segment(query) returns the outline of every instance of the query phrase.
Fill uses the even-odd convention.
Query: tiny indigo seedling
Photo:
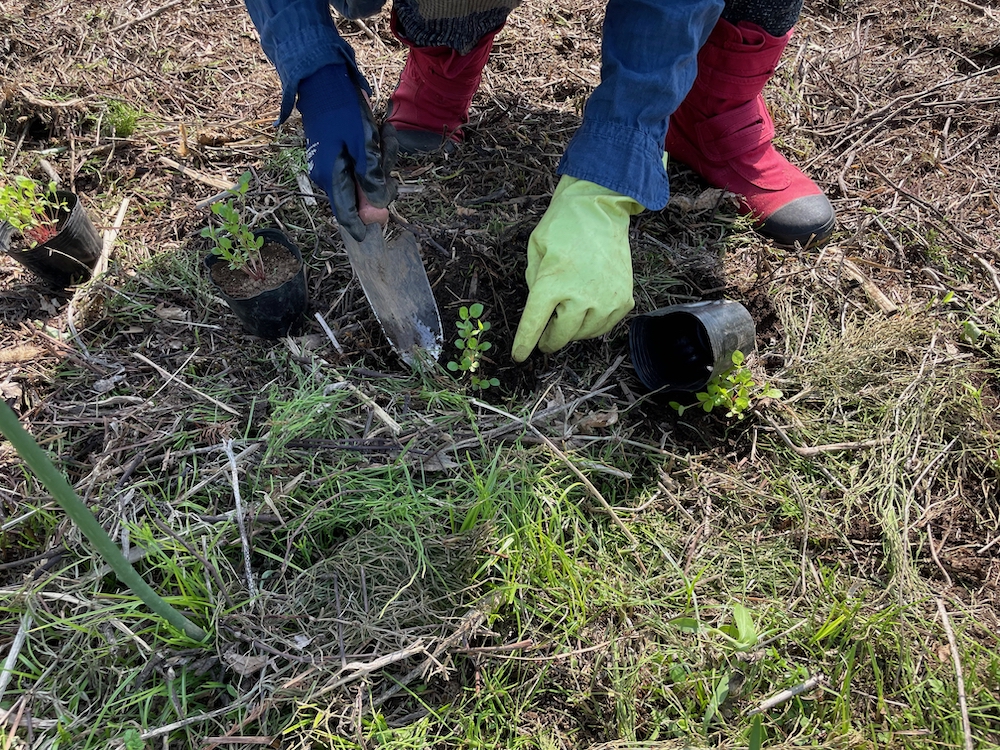
[[[251,176],[250,172],[245,172],[240,176],[238,184],[229,190],[230,198],[213,204],[211,211],[220,221],[222,227],[208,226],[201,230],[201,236],[211,239],[215,243],[211,252],[228,262],[231,269],[242,271],[258,281],[263,281],[266,275],[260,253],[265,238],[255,236],[252,229],[243,221],[240,210],[245,202]]]
[[[453,372],[468,372],[473,389],[483,390],[500,384],[500,379],[480,377],[477,373],[483,353],[491,349],[493,344],[483,340],[483,334],[490,330],[491,324],[480,319],[485,308],[481,303],[475,303],[469,307],[463,306],[459,309],[459,320],[455,322],[459,332],[459,337],[453,344],[462,354],[461,359],[449,361],[446,367]]]
[[[737,349],[732,356],[732,366],[712,378],[706,386],[705,390],[694,394],[705,412],[710,412],[717,407],[727,408],[726,416],[741,419],[756,401],[765,398],[779,398],[783,395],[781,391],[766,384],[758,385],[753,379],[749,368],[744,365],[745,355]],[[672,401],[668,404],[676,410],[679,416],[691,407]]]

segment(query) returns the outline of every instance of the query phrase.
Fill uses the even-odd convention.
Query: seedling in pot
[[[266,275],[260,252],[264,244],[264,238],[255,236],[253,231],[242,218],[241,210],[244,206],[251,176],[250,172],[245,172],[241,176],[237,185],[229,190],[230,197],[212,205],[211,211],[218,219],[221,226],[207,226],[201,230],[201,236],[211,239],[214,243],[211,252],[226,261],[231,269],[241,271],[258,281],[263,281]]]
[[[459,337],[453,344],[462,354],[461,359],[449,361],[446,367],[452,372],[468,372],[473,389],[483,390],[500,385],[499,379],[481,377],[477,374],[483,354],[492,348],[492,343],[483,340],[483,334],[490,330],[491,324],[480,319],[484,310],[483,304],[476,303],[469,307],[463,306],[459,309],[459,320],[455,322],[459,332]]]
[[[59,213],[68,209],[66,203],[58,198],[56,182],[52,181],[43,189],[33,180],[24,176],[14,176],[11,184],[5,185],[0,191],[0,220],[8,223],[26,239],[30,248],[47,242],[58,233]]]

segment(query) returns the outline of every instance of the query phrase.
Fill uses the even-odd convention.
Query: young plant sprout
[[[740,419],[761,399],[779,399],[783,395],[781,391],[767,384],[757,384],[745,363],[745,355],[739,350],[732,353],[732,366],[711,379],[704,390],[695,394],[701,408],[706,412],[710,412],[717,408],[726,408],[726,417]],[[688,407],[672,400],[669,405],[681,416]]]
[[[60,201],[56,192],[57,187],[54,181],[49,182],[42,190],[34,180],[24,176],[14,176],[11,184],[5,185],[0,191],[0,220],[8,223],[28,241],[30,247],[35,247],[48,241],[58,233],[59,212],[67,209],[65,201]]]
[[[264,281],[266,274],[260,254],[265,238],[255,236],[253,230],[242,220],[241,209],[245,202],[251,175],[248,171],[240,176],[238,184],[229,190],[230,198],[213,204],[211,211],[219,220],[221,227],[209,225],[201,230],[201,236],[211,239],[214,243],[211,252],[226,261],[231,269],[241,271],[258,281]]]
[[[490,330],[491,324],[480,319],[485,307],[478,302],[469,307],[463,306],[459,309],[459,320],[455,322],[459,332],[459,338],[455,340],[454,345],[462,354],[461,359],[457,361],[453,360],[447,363],[447,368],[454,372],[468,372],[473,389],[485,390],[492,386],[498,386],[501,382],[496,378],[483,378],[477,372],[481,363],[482,355],[492,348],[492,343],[483,340],[483,334]]]

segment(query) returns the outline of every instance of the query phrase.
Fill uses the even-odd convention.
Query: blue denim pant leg
[[[720,16],[724,5],[723,0],[611,0],[607,6],[602,41],[601,82],[587,101],[581,126],[571,141],[559,165],[558,172],[589,181],[631,197],[648,209],[659,210],[665,206],[669,197],[668,177],[662,163],[668,120],[693,85],[697,70],[697,54]]]

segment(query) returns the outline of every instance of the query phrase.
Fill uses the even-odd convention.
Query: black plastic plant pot
[[[74,193],[66,191],[57,191],[56,196],[65,209],[61,210],[57,219],[57,233],[44,243],[28,248],[26,240],[8,224],[0,225],[0,249],[41,278],[58,287],[64,287],[87,280],[92,276],[93,268],[101,254],[103,242],[82,204]]]
[[[264,238],[265,244],[276,243],[284,246],[299,264],[298,271],[293,277],[273,288],[262,291],[250,297],[233,297],[221,288],[212,271],[213,267],[227,262],[213,253],[206,257],[205,262],[213,286],[244,326],[245,330],[253,335],[268,339],[274,339],[290,334],[301,319],[307,307],[307,295],[304,265],[300,251],[281,231],[274,229],[255,230],[255,236]]]
[[[635,372],[644,386],[650,390],[668,393],[692,393],[702,390],[713,376],[731,366],[733,353],[738,350],[746,354],[754,348],[756,332],[754,321],[745,307],[737,302],[722,300],[673,305],[633,318],[629,332],[630,355]]]

